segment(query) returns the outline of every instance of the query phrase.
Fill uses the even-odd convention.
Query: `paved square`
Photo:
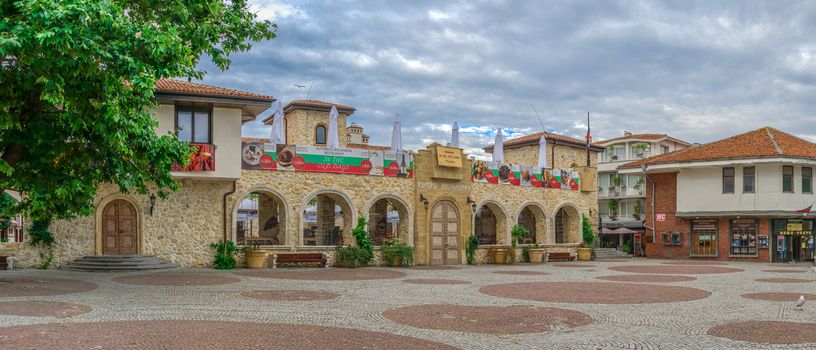
[[[441,348],[486,349],[811,349],[816,347],[816,299],[810,300],[800,312],[793,303],[801,293],[811,298],[816,294],[816,275],[810,265],[756,263],[692,264],[654,260],[633,259],[622,261],[603,261],[511,266],[483,265],[444,269],[406,268],[246,270],[175,269],[171,271],[143,273],[93,273],[27,270],[0,272],[0,349],[124,349],[323,348],[416,349]]]

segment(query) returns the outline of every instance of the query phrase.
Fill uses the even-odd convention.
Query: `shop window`
[[[663,245],[668,246],[682,246],[682,233],[678,232],[664,232],[663,235]]]
[[[326,127],[323,125],[318,125],[315,129],[315,143],[321,145],[325,145],[327,142],[327,134]]]
[[[750,219],[735,219],[731,221],[731,231],[730,236],[731,240],[730,245],[730,255],[748,255],[753,256],[757,254],[757,244],[756,240],[757,232],[757,221]]]
[[[176,106],[176,112],[175,129],[179,140],[193,143],[212,144],[211,125],[212,125],[211,108],[206,108],[186,106]]]
[[[717,256],[717,220],[693,220],[691,223],[691,256]]]
[[[743,167],[743,193],[755,193],[755,167]]]
[[[793,193],[793,167],[791,166],[783,166],[783,176],[782,178],[783,182],[782,184],[783,188],[783,192],[789,193]]]
[[[722,193],[727,194],[734,193],[734,183],[735,169],[732,167],[723,168],[723,177],[722,181],[723,187]]]
[[[801,168],[802,178],[802,193],[806,193],[810,194],[813,193],[812,186],[813,185],[812,180],[812,168],[810,167],[803,167]]]

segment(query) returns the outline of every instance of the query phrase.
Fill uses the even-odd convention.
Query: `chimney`
[[[632,136],[632,133],[628,131],[624,131],[624,137],[628,137]]]

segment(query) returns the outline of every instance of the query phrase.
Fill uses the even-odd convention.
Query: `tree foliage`
[[[360,266],[367,266],[372,260],[374,256],[373,251],[373,243],[371,238],[367,231],[367,222],[365,216],[360,216],[357,225],[352,231],[353,235],[354,235],[357,247],[362,250],[362,254],[360,255],[359,262]]]
[[[173,135],[156,135],[157,122],[149,115],[149,108],[155,105],[154,93],[156,79],[172,77],[202,78],[205,73],[196,67],[203,56],[208,56],[221,71],[229,68],[231,53],[249,50],[252,42],[275,37],[275,25],[267,21],[257,21],[244,0],[14,0],[0,2],[0,188],[17,190],[26,194],[15,209],[36,218],[68,218],[92,213],[95,192],[101,183],[114,183],[123,192],[148,193],[154,185],[161,197],[178,186],[170,174],[171,165],[186,163],[190,149]]]

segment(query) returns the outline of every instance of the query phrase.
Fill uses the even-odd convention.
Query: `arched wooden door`
[[[433,207],[431,212],[430,229],[430,265],[460,264],[460,247],[459,243],[460,235],[460,221],[458,209],[452,202],[446,201],[441,201]]]
[[[104,207],[102,217],[102,255],[127,254],[138,254],[138,242],[137,213],[135,208],[129,201],[118,199],[109,203]]]

